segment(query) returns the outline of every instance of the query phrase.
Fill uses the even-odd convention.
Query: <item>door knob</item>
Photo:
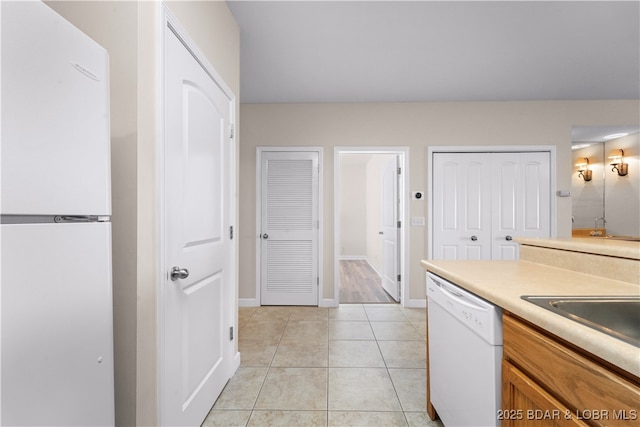
[[[184,279],[188,277],[189,273],[188,269],[184,268],[182,269],[176,266],[172,268],[170,275],[170,277],[172,281],[176,281],[179,279]]]
[[[512,240],[512,236],[508,235],[504,238],[508,241],[511,241]]]
[[[261,237],[264,239],[268,239],[269,237],[267,233],[264,233]]]
[[[473,241],[477,241],[477,236],[473,235],[472,237],[471,235],[471,240]]]

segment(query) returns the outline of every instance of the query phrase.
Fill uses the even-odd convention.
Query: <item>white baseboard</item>
[[[404,306],[408,308],[426,308],[427,304],[426,303],[426,298],[424,299],[407,299],[409,298],[405,299],[405,304]]]
[[[233,364],[233,371],[234,375],[235,373],[240,366],[241,362],[241,353],[239,352],[237,352],[234,357]]]
[[[241,307],[259,307],[260,305],[259,300],[256,298],[239,298],[238,302],[238,306]]]
[[[338,307],[339,303],[337,299],[323,299],[319,301],[319,307]]]

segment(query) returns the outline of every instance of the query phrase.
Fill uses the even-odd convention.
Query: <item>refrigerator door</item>
[[[1,214],[35,214],[110,215],[110,169],[108,83],[108,57],[105,50],[43,3],[32,1],[22,2],[1,2],[1,65],[2,122],[1,147]]]
[[[2,288],[1,311],[1,425],[105,426],[114,424],[111,264],[111,223],[84,223],[78,224],[0,224],[1,242],[1,278]]]

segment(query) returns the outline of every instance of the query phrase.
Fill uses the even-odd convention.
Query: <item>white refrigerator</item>
[[[4,426],[23,425],[105,426],[114,424],[113,330],[112,307],[110,158],[108,56],[105,50],[43,3],[1,1],[1,53],[0,248],[1,305],[0,310],[0,424]]]

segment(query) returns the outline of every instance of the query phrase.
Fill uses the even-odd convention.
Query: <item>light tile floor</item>
[[[392,304],[346,304],[336,308],[298,307],[273,307],[239,308],[239,349],[241,353],[241,366],[228,383],[204,422],[203,426],[421,426],[443,427],[439,421],[432,422],[426,413],[425,309],[410,309]]]

